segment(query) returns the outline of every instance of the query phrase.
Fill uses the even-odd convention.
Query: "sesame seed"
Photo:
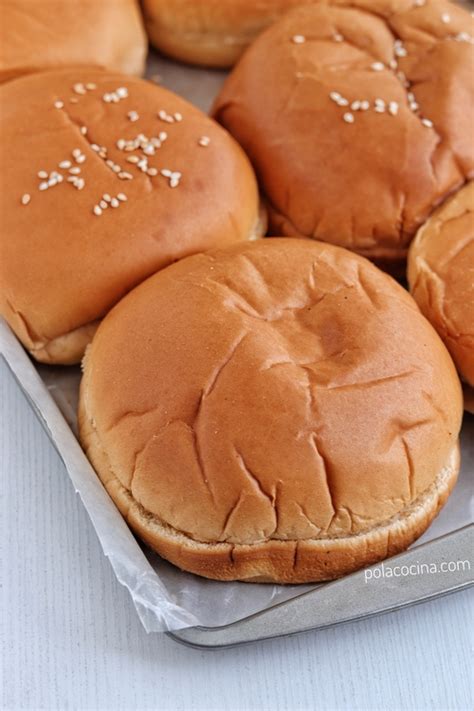
[[[441,19],[444,24],[446,24],[450,23],[451,19],[450,15],[448,13],[444,13],[441,15]]]
[[[28,205],[31,199],[31,195],[27,193],[26,193],[22,195],[21,201],[22,205]]]
[[[64,105],[63,101],[58,100],[54,102],[54,107],[58,109],[62,109],[64,106]]]
[[[115,93],[120,99],[128,97],[128,92],[127,88],[123,87],[119,87],[116,91]]]
[[[422,120],[421,118],[421,122],[424,126],[432,128],[433,127],[433,123],[430,119],[424,118]]]
[[[73,175],[77,175],[81,173],[81,169],[78,167],[71,167],[68,172]]]
[[[395,55],[399,57],[403,57],[407,56],[407,52],[405,48],[403,46],[399,45],[395,45],[394,50]]]
[[[181,122],[183,118],[182,114],[178,112],[177,112],[173,114],[173,116],[176,122]]]
[[[168,138],[168,134],[166,132],[162,131],[158,133],[158,136],[159,140],[163,142],[164,141]]]
[[[306,40],[305,36],[299,34],[292,36],[292,42],[296,44],[303,44]]]
[[[77,94],[83,95],[86,94],[86,90],[83,83],[77,83],[73,85],[73,91]]]
[[[101,149],[98,154],[99,156],[100,157],[104,159],[107,157],[107,152]]]
[[[135,164],[139,162],[140,158],[139,160],[138,156],[133,155],[135,156],[129,156],[126,158],[127,162]]]
[[[394,101],[391,101],[390,100],[388,109],[390,114],[395,116],[396,114],[397,116],[398,112],[399,107],[398,103]]]
[[[49,186],[48,183],[49,182],[41,182],[38,187],[39,190],[42,191],[47,190]]]
[[[381,62],[375,62],[371,64],[371,69],[374,71],[383,71],[385,67],[385,65]]]
[[[354,117],[352,113],[348,112],[345,112],[343,116],[343,120],[347,123],[354,123]]]
[[[123,172],[118,173],[118,178],[124,180],[129,180],[133,179],[133,175],[125,171],[121,171]]]
[[[94,144],[90,144],[90,147],[93,151],[98,152],[100,151],[100,147],[97,144],[93,143]]]
[[[155,176],[158,174],[158,170],[155,168],[152,167],[148,169],[147,170],[146,172],[148,176]]]
[[[98,86],[94,83],[90,82],[86,84],[86,89],[89,90],[95,90],[97,87]]]
[[[93,213],[98,216],[102,215],[102,210],[100,206],[99,205],[95,205],[93,209]]]
[[[361,102],[358,100],[356,100],[352,102],[350,106],[351,110],[357,111],[358,110],[361,108]]]
[[[179,184],[179,179],[173,178],[171,178],[169,184],[170,187],[173,188],[177,187]]]
[[[102,200],[100,200],[99,204],[100,208],[104,210],[108,208],[108,203],[106,201]]]
[[[425,5],[426,0],[415,0],[414,3],[415,6],[417,7],[421,7]]]
[[[127,113],[127,115],[128,119],[133,122],[137,121],[139,118],[139,116],[137,112],[135,111],[131,111]]]
[[[78,164],[81,164],[85,162],[86,160],[86,156],[83,154],[81,154],[74,158]]]
[[[337,42],[343,42],[344,40],[344,38],[342,34],[338,33],[334,33],[333,36],[333,40]]]
[[[123,193],[122,192],[117,194],[117,199],[123,202],[127,201],[127,196]]]
[[[337,102],[338,105],[344,107],[349,105],[349,101],[345,98],[341,96]]]
[[[330,98],[337,103],[341,98],[341,96],[338,92],[332,91],[329,95]]]
[[[360,103],[360,109],[364,111],[368,110],[370,107],[370,102],[367,100],[362,100]]]
[[[68,176],[66,179],[67,182],[75,184],[74,183],[76,182],[77,178],[74,176]]]
[[[110,203],[112,199],[110,195],[107,193],[105,194],[103,194],[102,198],[107,202],[109,202]]]
[[[118,173],[122,172],[122,168],[118,164],[114,164],[112,168],[113,172],[118,174]]]
[[[70,103],[76,104],[79,101],[77,97],[72,97],[69,99]]]
[[[78,148],[75,148],[74,150],[73,148],[72,155],[75,159],[76,158],[81,155],[82,151]]]
[[[144,146],[143,151],[146,155],[154,155],[155,153],[155,148],[152,144],[148,144]]]
[[[378,113],[384,113],[385,111],[385,106],[380,105],[376,105],[374,110]]]
[[[86,135],[88,130],[86,126],[82,126],[80,129],[81,134],[85,136]]]
[[[109,93],[105,93],[102,98],[105,103],[111,103],[112,99],[112,95]]]
[[[199,139],[198,144],[201,146],[205,147],[209,145],[210,143],[210,138],[207,136],[203,136]]]
[[[391,59],[389,63],[389,67],[394,70],[398,67],[398,64],[396,60],[395,59]]]
[[[78,190],[82,190],[84,188],[85,184],[85,180],[82,178],[78,178],[74,184],[74,185]]]
[[[111,207],[114,208],[118,208],[120,203],[119,202],[117,199],[118,198],[113,197],[110,202]]]
[[[62,160],[58,165],[59,168],[63,169],[67,169],[71,167],[71,162],[68,160]]]
[[[37,174],[37,176],[41,179],[43,179],[48,178],[48,174],[46,171],[42,170],[40,170]]]
[[[168,169],[163,169],[160,171],[162,176],[167,177],[171,177],[172,175],[172,171]]]

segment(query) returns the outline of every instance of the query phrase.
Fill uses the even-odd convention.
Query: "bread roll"
[[[258,38],[232,72],[214,106],[214,116],[236,137],[252,160],[269,205],[271,229],[276,234],[312,237],[352,249],[395,271],[403,264],[411,239],[436,205],[474,173],[473,129],[474,85],[472,80],[474,19],[463,9],[443,0],[427,0],[422,4],[407,0],[322,0],[316,4],[291,11]]]
[[[174,58],[188,63],[216,67],[229,67],[235,63],[249,43],[264,29],[290,8],[316,1],[314,0],[175,0],[171,3],[167,0],[143,0],[143,8],[147,30],[151,42],[157,49]]]
[[[423,313],[433,325],[446,345],[466,386],[466,408],[474,411],[472,399],[474,383],[474,183],[470,182],[445,202],[430,218],[418,232],[410,248],[408,263],[408,279],[411,292]]]
[[[0,0],[0,82],[33,72],[70,66],[93,66],[131,74],[143,74],[147,49],[147,43],[137,0]]]
[[[80,439],[101,480],[132,528],[158,553],[182,569],[213,579],[292,583],[328,580],[402,551],[426,529],[455,484],[459,463],[457,442],[462,412],[461,388],[449,353],[407,292],[366,260],[340,248],[309,240],[267,239],[192,256],[159,272],[126,296],[103,320],[86,355],[80,397]]]
[[[79,361],[99,321],[124,294],[153,273],[181,257],[213,247],[247,239],[258,235],[258,193],[254,174],[244,153],[228,133],[192,105],[170,92],[146,81],[98,70],[70,69],[31,75],[2,85],[0,193],[2,202],[0,218],[0,310],[32,355],[40,361],[67,364]]]

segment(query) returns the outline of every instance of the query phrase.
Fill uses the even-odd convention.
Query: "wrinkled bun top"
[[[147,43],[137,0],[33,0],[0,0],[0,82],[28,73],[67,66],[94,66],[132,74],[143,74],[147,48]]]
[[[111,467],[105,478],[116,476],[145,511],[197,540],[253,543],[271,538],[297,539],[339,536],[364,531],[397,514],[434,482],[456,444],[462,410],[460,384],[446,348],[407,292],[369,262],[345,250],[309,240],[268,239],[190,257],[152,277],[122,300],[102,322],[86,355],[82,392],[84,407]]]
[[[474,386],[474,184],[472,181],[444,203],[431,217],[419,231],[410,248],[408,264],[408,277],[411,291],[420,308],[436,329],[446,344],[462,377],[469,385]]]
[[[254,174],[244,152],[225,130],[182,98],[149,82],[97,70],[67,70],[28,76],[0,86],[2,109],[0,118],[1,154],[0,310],[30,350],[36,352],[50,341],[99,319],[131,288],[172,261],[195,252],[249,238],[258,216],[258,193]],[[62,181],[44,189],[54,172],[60,175]],[[21,204],[25,194],[30,203]],[[45,170],[46,178],[37,175]]]
[[[300,8],[290,12],[257,39],[232,72],[214,106],[215,114],[245,148],[255,166],[270,207],[273,231],[278,234],[309,236],[350,248],[367,256],[390,262],[404,259],[409,241],[437,203],[474,173],[473,131],[474,83],[472,79],[474,21],[465,10],[442,0],[428,0],[420,7],[411,0],[334,0]]]

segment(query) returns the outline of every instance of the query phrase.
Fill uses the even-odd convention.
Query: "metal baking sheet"
[[[474,418],[466,417],[462,434],[463,467],[458,484],[448,503],[431,527],[410,551],[399,556],[400,560],[434,563],[468,560],[469,566],[449,573],[434,575],[414,575],[401,580],[384,578],[373,585],[368,584],[366,571],[362,571],[335,582],[317,586],[282,586],[261,584],[223,583],[206,580],[178,570],[141,545],[134,537],[103,488],[79,445],[76,435],[76,409],[80,371],[78,367],[52,367],[39,365],[31,360],[5,323],[0,321],[0,348],[3,364],[14,376],[33,407],[62,458],[73,483],[90,516],[105,554],[110,560],[118,580],[128,588],[146,631],[169,631],[178,640],[190,645],[204,647],[220,647],[321,627],[367,616],[457,590],[472,583],[474,566],[469,539],[472,534],[472,475],[474,468]],[[208,110],[225,76],[224,72],[187,67],[152,54],[149,59],[147,77],[180,94],[204,110]]]

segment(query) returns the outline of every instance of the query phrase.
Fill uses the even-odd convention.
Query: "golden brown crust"
[[[188,258],[152,277],[121,301],[103,321],[85,358],[79,419],[81,440],[102,481],[134,529],[161,554],[186,569],[220,579],[262,578],[287,582],[334,577],[408,545],[426,527],[455,481],[457,462],[453,460],[462,414],[461,389],[451,359],[439,338],[404,289],[359,256],[329,245],[307,240],[270,239]]]
[[[2,139],[0,267],[0,310],[27,348],[39,359],[62,363],[79,362],[91,330],[89,325],[98,320],[131,288],[170,262],[196,252],[253,237],[259,217],[258,192],[253,170],[240,147],[221,127],[181,98],[154,84],[118,74],[84,69],[35,74],[0,86],[2,106],[0,129]],[[92,211],[105,194],[128,197],[117,209],[104,208],[101,216]],[[39,171],[59,172],[62,182],[43,191],[38,188],[48,180],[37,176]],[[151,140],[128,152],[119,139],[130,141],[141,134]],[[177,186],[171,189],[171,178],[161,175],[162,168],[182,173]],[[120,87],[129,92],[116,103],[103,98]],[[183,120],[160,120],[157,113],[163,109],[168,115],[181,114]],[[149,174],[128,159],[147,161]],[[209,146],[198,145],[202,136],[210,138]],[[131,121],[127,115],[135,110],[139,119]],[[21,204],[23,195],[31,197],[28,205]],[[79,150],[79,164],[71,153]],[[168,135],[162,141],[157,137],[164,132]],[[97,152],[104,145],[108,153]],[[134,179],[122,179],[124,174]]]
[[[411,292],[423,313],[431,322],[447,346],[463,380],[470,386],[474,386],[474,183],[470,182],[445,202],[430,218],[418,232],[410,248],[408,263],[408,279]]]
[[[313,2],[316,0],[239,0],[175,0],[171,3],[167,0],[143,0],[143,8],[147,30],[151,43],[162,52],[176,59],[193,64],[225,68],[232,66],[246,48],[260,32],[291,8]]]
[[[89,0],[60,1],[54,0],[1,0],[0,44],[0,82],[10,80],[22,75],[44,70],[75,66],[94,66],[128,74],[143,74],[147,50],[147,43],[137,0],[115,0],[107,2],[97,2]]]
[[[404,261],[411,237],[436,205],[474,173],[472,135],[474,96],[472,77],[474,21],[465,10],[442,0],[428,0],[421,8],[409,0],[322,0],[316,4],[291,11],[258,38],[232,72],[215,103],[214,115],[241,143],[252,160],[270,207],[271,233],[312,237],[344,246],[386,264]],[[360,108],[363,101],[370,102],[367,111]]]

